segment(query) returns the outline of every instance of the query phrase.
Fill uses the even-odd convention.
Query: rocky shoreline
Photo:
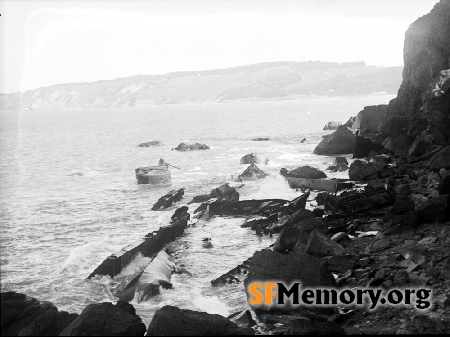
[[[441,0],[432,11],[412,24],[406,34],[404,53],[405,65],[403,80],[397,97],[385,106],[366,107],[354,118],[323,139],[314,152],[329,155],[354,154],[349,167],[338,158],[329,170],[349,170],[349,178],[356,186],[344,189],[338,193],[321,192],[316,196],[313,211],[305,208],[309,192],[283,206],[280,201],[269,201],[255,213],[259,217],[250,219],[244,225],[253,228],[257,235],[271,235],[279,233],[276,241],[270,248],[255,252],[252,258],[237,267],[234,271],[245,275],[245,285],[255,280],[301,281],[303,285],[338,289],[361,288],[387,289],[424,288],[433,290],[430,308],[420,312],[412,305],[381,306],[373,310],[352,305],[342,305],[329,308],[302,307],[298,308],[259,307],[226,317],[166,306],[156,312],[147,328],[132,305],[126,302],[89,304],[79,315],[58,310],[53,304],[13,292],[1,293],[1,334],[15,336],[115,335],[120,336],[164,335],[309,334],[390,334],[449,333],[450,327],[450,0]],[[238,205],[239,195],[226,184],[198,199],[203,203],[194,213],[206,210],[211,204],[210,198],[225,199],[219,206],[222,211],[226,204],[229,212],[251,208],[246,204]],[[225,282],[239,281],[230,271]],[[265,177],[251,172],[248,176]]]

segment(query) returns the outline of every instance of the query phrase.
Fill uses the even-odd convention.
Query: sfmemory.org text
[[[375,309],[380,305],[414,305],[416,309],[425,310],[431,306],[431,289],[421,288],[415,288],[393,289],[388,290],[371,288],[346,288],[342,289],[324,288],[301,288],[301,283],[294,283],[290,285],[286,285],[281,282],[253,282],[247,286],[247,291],[249,295],[249,304],[252,306],[301,306],[299,305],[316,306],[355,305]]]

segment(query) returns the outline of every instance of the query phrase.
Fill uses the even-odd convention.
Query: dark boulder
[[[300,178],[314,179],[318,179],[325,178],[328,176],[322,171],[317,169],[310,166],[302,166],[290,171],[283,171],[286,173],[281,175],[283,175]]]
[[[414,212],[415,208],[415,204],[414,203],[407,195],[403,194],[397,194],[395,203],[392,207],[391,210],[391,214],[396,215],[400,215],[405,214],[410,212]]]
[[[136,315],[134,307],[130,304],[119,300],[115,305],[109,302],[93,304],[89,304],[76,319],[71,322],[61,333],[60,336],[143,336],[146,330],[146,328],[140,317]]]
[[[150,147],[161,146],[161,142],[157,140],[153,140],[151,141],[142,143],[137,146],[139,147]]]
[[[385,120],[388,108],[388,105],[380,105],[376,106],[366,106],[363,110],[359,112],[355,119],[353,128],[360,130],[359,135],[362,136],[369,134],[377,134],[382,132],[383,121]]]
[[[274,245],[273,250],[280,252],[291,251],[296,244],[298,240],[301,240],[305,245],[308,240],[309,234],[301,229],[293,227],[285,227],[280,233]]]
[[[341,127],[342,123],[338,121],[331,121],[327,123],[323,128],[323,130],[336,130],[340,125]]]
[[[348,165],[348,163],[347,158],[343,157],[335,157],[333,161],[333,165],[339,166],[340,165]]]
[[[385,168],[385,164],[374,162],[369,163],[365,163],[359,160],[355,160],[350,166],[349,171],[349,179],[354,180],[370,180],[379,178],[379,172]]]
[[[251,153],[242,157],[240,161],[240,164],[260,164],[267,165],[269,161],[269,160],[267,157],[260,154],[255,153]]]
[[[326,264],[327,262],[328,269],[332,272],[344,273],[349,270],[352,269],[355,264],[356,259],[355,256],[346,254],[348,255],[334,256],[329,256],[325,258]]]
[[[313,230],[309,236],[308,241],[306,245],[306,253],[310,255],[319,257],[332,256],[341,256],[346,254],[345,249],[338,243],[333,241],[325,234],[317,230]]]
[[[353,154],[353,158],[363,158],[368,156],[372,151],[377,152],[381,150],[383,148],[381,144],[376,143],[372,142],[373,141],[368,138],[367,138],[360,136],[356,136],[355,139],[355,148]]]
[[[1,293],[1,336],[16,336],[20,335],[29,336],[33,335],[38,336],[57,336],[72,320],[76,318],[77,314],[69,314],[63,311],[59,312],[57,308],[49,302],[41,301],[20,293],[10,292]]]
[[[241,174],[240,174],[236,180],[236,181],[240,181],[255,180],[264,178],[268,175],[260,169],[253,163]]]
[[[407,136],[411,139],[415,139],[415,137],[421,134],[421,133],[427,129],[428,123],[425,119],[415,116],[409,122],[407,132]]]
[[[250,268],[249,273],[245,281],[246,290],[250,284],[254,282],[271,281],[275,280],[289,284],[293,282],[301,282],[302,287],[335,287],[336,283],[334,278],[324,262],[323,258],[316,257],[303,253],[294,251],[287,255],[271,250],[264,250],[255,252],[249,263]],[[283,310],[288,310],[288,306],[279,308]],[[248,298],[251,295],[247,293]]]
[[[434,198],[429,199],[428,202],[421,204],[416,207],[416,213],[419,218],[421,223],[428,223],[433,222],[442,223],[450,220],[450,195],[447,194]]]
[[[24,329],[19,332],[18,336],[58,336],[72,321],[78,317],[78,314],[70,314],[64,311],[48,310],[41,315],[36,318],[28,327]]]
[[[353,153],[355,148],[355,136],[348,128],[344,126],[340,126],[336,131],[331,134],[324,137],[314,150],[314,153],[320,155],[328,155],[349,154]]]
[[[408,157],[412,156],[419,157],[425,154],[429,145],[430,144],[426,141],[425,134],[421,134],[416,136],[412,144],[407,153]]]
[[[235,201],[239,201],[239,194],[234,187],[230,187],[228,183],[222,185],[217,188],[212,190],[210,194],[211,198],[216,198],[219,200],[225,200],[234,202]]]
[[[430,162],[430,168],[438,170],[443,168],[446,169],[450,169],[450,146],[448,146],[443,149],[431,157]]]
[[[387,150],[393,153],[398,156],[402,155],[407,153],[412,144],[411,140],[408,136],[404,135],[398,135],[398,136],[386,138],[384,142],[383,140],[383,147]]]
[[[150,324],[149,324],[146,336],[220,336],[248,334],[253,330],[239,328],[237,324],[220,315],[190,310],[185,310],[170,306],[165,306],[156,311]]]
[[[184,151],[182,152],[188,151],[203,150],[210,149],[210,147],[205,144],[195,143],[191,143],[186,141],[180,144],[174,149],[178,151]]]

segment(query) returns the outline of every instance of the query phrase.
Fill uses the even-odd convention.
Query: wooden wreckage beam
[[[291,201],[282,199],[257,199],[237,201],[216,200],[212,202],[208,203],[209,207],[209,216],[243,216],[254,215],[269,216],[274,213],[281,212],[287,212],[292,213],[301,208],[305,207],[308,196],[309,198],[309,193],[305,193]]]
[[[180,209],[176,210],[169,225],[160,227],[159,230],[148,233],[145,237],[126,246],[108,257],[88,276],[88,280],[96,275],[108,275],[112,278],[119,274],[136,256],[137,254],[141,254],[145,257],[154,258],[169,242],[173,241],[185,231],[190,215],[187,211],[187,207],[181,207]]]

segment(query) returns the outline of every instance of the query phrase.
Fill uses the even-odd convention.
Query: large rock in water
[[[314,150],[314,153],[320,155],[349,154],[354,152],[355,146],[355,136],[348,128],[344,126],[340,126],[335,132],[331,134],[324,137]]]
[[[342,123],[338,121],[331,121],[329,122],[324,126],[323,130],[336,130],[340,125],[341,127]]]
[[[267,174],[260,169],[253,163],[241,174],[238,176],[237,181],[255,180],[260,179],[261,179],[267,176]]]
[[[359,130],[359,135],[361,136],[373,134],[377,134],[382,132],[383,121],[385,120],[388,108],[388,105],[379,105],[377,106],[366,106],[363,110],[359,112],[355,119],[355,121],[352,128]]]
[[[190,143],[186,141],[184,142],[179,144],[175,149],[175,150],[180,151],[186,151],[203,150],[210,149],[210,147],[205,144],[195,143]]]
[[[156,311],[150,324],[149,324],[146,336],[222,336],[247,334],[251,330],[239,328],[237,324],[220,315],[190,310],[183,310],[173,306],[165,306]]]
[[[444,123],[440,124],[445,114],[445,109],[449,109],[450,104],[444,105],[449,99],[447,91],[446,97],[439,98],[443,103],[429,101],[429,96],[422,98],[421,96],[428,88],[441,71],[449,68],[450,46],[450,0],[442,0],[434,6],[429,14],[422,16],[410,25],[405,35],[403,80],[396,98],[389,103],[386,126],[384,132],[389,136],[395,135],[402,131],[394,120],[397,116],[404,119],[406,123],[414,117],[420,115],[426,119],[429,124],[437,128],[448,138],[450,134],[450,127],[448,127],[448,112]],[[423,105],[423,111],[420,110]]]
[[[81,314],[64,329],[59,336],[143,336],[146,330],[146,328],[140,317],[136,315],[134,307],[130,304],[124,301],[120,301],[115,305],[109,302],[94,304],[90,304],[83,310]]]
[[[58,336],[61,331],[79,315],[75,314],[69,314],[64,311],[59,311],[54,305],[49,302],[41,302],[34,298],[19,293],[11,292],[1,293],[1,336]]]
[[[269,160],[268,159],[267,157],[260,154],[255,153],[251,153],[242,157],[240,161],[240,164],[262,164],[267,165]]]
[[[316,179],[326,178],[327,176],[324,172],[320,170],[310,166],[306,165],[307,166],[302,166],[290,171],[285,170],[287,169],[282,169],[280,170],[280,174],[299,178]]]

